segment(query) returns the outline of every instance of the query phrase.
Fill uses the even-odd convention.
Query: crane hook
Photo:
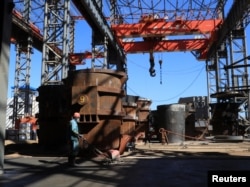
[[[149,60],[150,64],[149,73],[150,71],[150,76],[155,77],[156,75],[154,67],[155,66],[153,52],[150,52],[150,56]]]

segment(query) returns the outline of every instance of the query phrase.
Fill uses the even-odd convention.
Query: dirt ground
[[[210,187],[208,184],[208,171],[225,171],[230,173],[232,171],[250,171],[250,142],[223,142],[199,141],[189,141],[181,143],[169,144],[162,145],[161,143],[137,143],[134,149],[125,152],[119,160],[110,162],[100,157],[89,158],[80,156],[77,160],[78,166],[73,168],[67,166],[67,158],[63,149],[59,150],[45,150],[34,141],[18,143],[9,141],[6,141],[5,152],[5,173],[0,178],[0,184],[4,187],[42,187],[46,186],[63,187],[80,187],[84,186],[101,187],[134,187],[141,186],[164,187],[169,186],[174,187],[195,186]]]
[[[224,142],[202,141],[185,141],[187,142],[178,143],[164,144],[156,142],[157,143],[146,143],[142,142],[135,145],[135,149],[147,152],[152,151],[156,152],[158,151],[162,151],[174,153],[181,155],[182,154],[189,154],[195,156],[201,156],[204,154],[214,155],[237,156],[246,156],[246,157],[250,156],[250,141],[244,141],[234,142],[236,141],[228,142]],[[65,153],[66,148],[61,148],[57,150],[45,150],[39,146],[38,141],[34,140],[31,140],[23,142],[16,142],[9,140],[5,140],[5,156],[32,155],[38,156],[51,155],[55,154],[56,155],[61,155]],[[124,152],[124,155],[128,155],[131,154],[132,150]]]

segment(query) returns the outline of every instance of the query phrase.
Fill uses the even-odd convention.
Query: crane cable
[[[159,61],[160,69],[160,84],[162,84],[162,64],[163,62],[161,57]]]

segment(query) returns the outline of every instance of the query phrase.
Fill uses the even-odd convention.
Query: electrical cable
[[[198,81],[198,79],[205,67],[206,66],[202,66],[202,67],[195,78],[193,80],[186,88],[176,95],[170,98],[162,100],[152,100],[152,102],[164,102],[174,99],[178,97],[184,93],[194,84],[197,79]],[[131,88],[132,87],[127,86],[128,89],[135,94],[139,96],[141,95],[136,92],[136,91]],[[143,66],[138,66],[141,67]],[[144,70],[144,67],[143,68]]]
[[[190,84],[182,91],[178,94],[172,97],[165,100],[153,100],[153,102],[163,102],[168,101],[174,99],[178,97],[184,93],[194,84],[197,79],[198,81],[198,78],[201,74],[205,67],[202,67],[199,73],[198,74]]]

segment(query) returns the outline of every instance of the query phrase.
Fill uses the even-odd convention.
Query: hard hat
[[[75,118],[80,118],[80,114],[81,113],[75,112],[73,116]]]

